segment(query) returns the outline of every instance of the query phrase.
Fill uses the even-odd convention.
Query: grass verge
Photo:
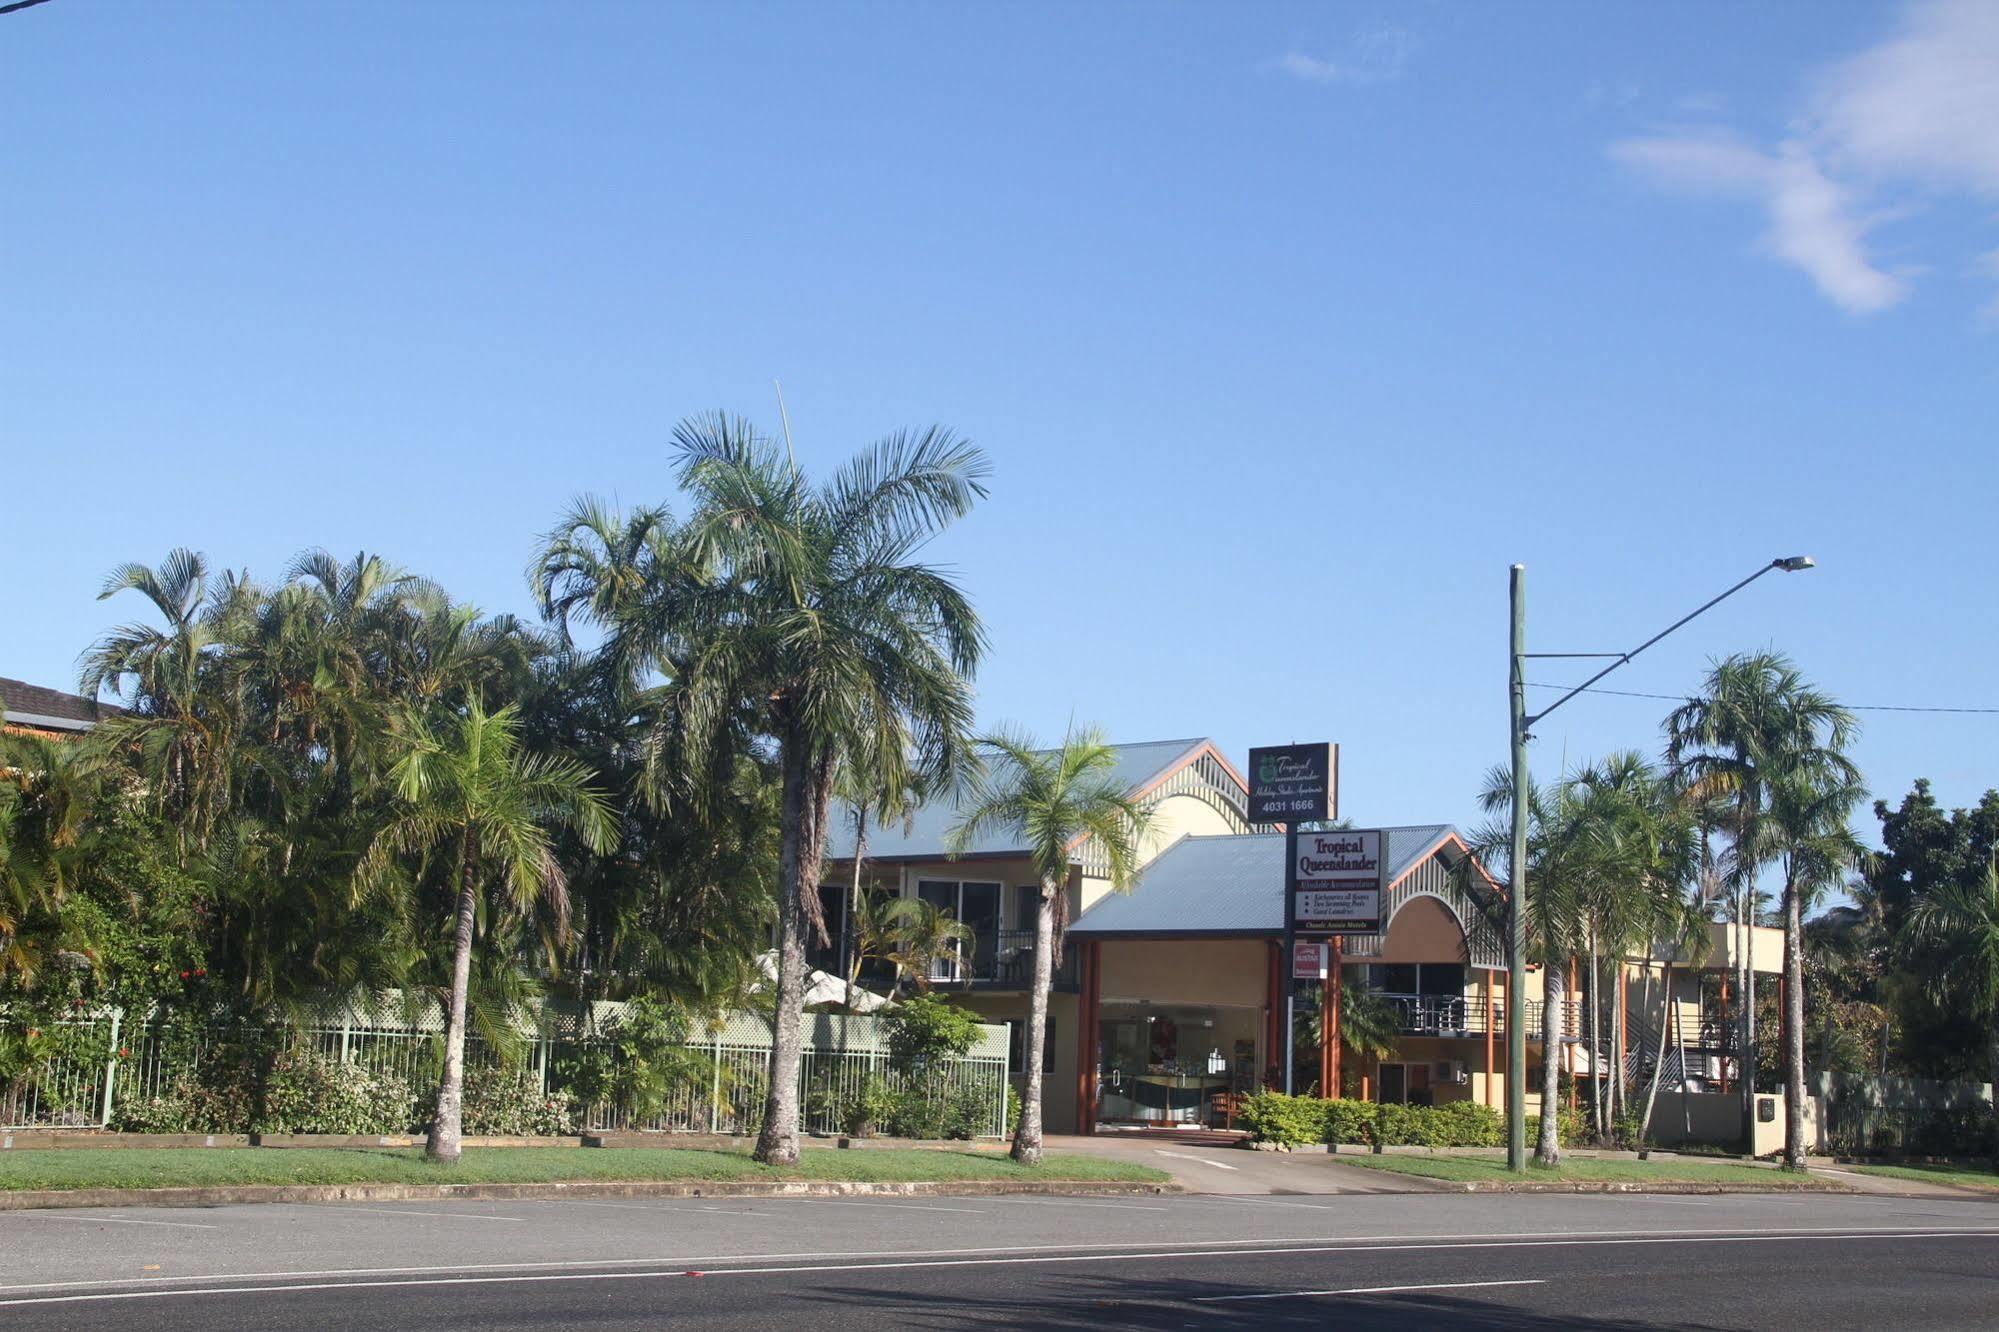
[[[1990,1192],[1999,1190],[1999,1175],[1985,1167],[1958,1165],[1905,1164],[1901,1165],[1844,1165],[1838,1168],[1858,1173],[1938,1184]]]
[[[17,1150],[0,1153],[0,1190],[197,1187],[269,1184],[398,1184],[710,1181],[940,1182],[963,1181],[1169,1181],[1170,1175],[1149,1167],[1096,1157],[1050,1154],[1038,1167],[1026,1168],[994,1153],[928,1151],[804,1149],[797,1167],[778,1169],[759,1165],[745,1153],[667,1148],[551,1148],[467,1148],[455,1166],[427,1162],[418,1148],[187,1149],[145,1148],[114,1151]]]
[[[1512,1175],[1503,1160],[1482,1157],[1391,1155],[1369,1156],[1339,1156],[1339,1164],[1457,1182],[1494,1184],[1562,1182],[1600,1182],[1678,1184],[1721,1184],[1783,1190],[1825,1189],[1833,1186],[1818,1178],[1747,1165],[1694,1161],[1644,1161],[1613,1159],[1570,1158],[1553,1171],[1531,1166],[1525,1177]]]

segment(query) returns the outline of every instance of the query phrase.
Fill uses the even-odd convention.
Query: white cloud
[[[1324,84],[1367,85],[1387,82],[1399,78],[1404,71],[1410,46],[1409,34],[1404,30],[1387,26],[1377,26],[1357,33],[1346,50],[1329,59],[1315,56],[1293,49],[1273,62],[1283,72],[1305,81]]]
[[[1817,80],[1812,108],[1834,156],[1844,164],[1885,177],[1923,179],[1936,186],[1999,195],[1999,5],[1987,0],[1933,0],[1910,8],[1901,34],[1830,69]]]
[[[1615,143],[1611,155],[1660,183],[1754,197],[1770,217],[1764,245],[1773,256],[1806,272],[1827,297],[1848,310],[1865,313],[1889,308],[1909,294],[1906,275],[1887,272],[1869,255],[1868,233],[1892,211],[1905,212],[1920,192],[1999,197],[1999,4],[1991,0],[1921,0],[1908,6],[1894,35],[1811,76],[1801,121],[1769,149],[1705,132],[1674,131]],[[1973,268],[1999,278],[1999,265],[1981,261]]]
[[[1613,156],[1665,185],[1755,199],[1765,209],[1769,224],[1762,243],[1772,255],[1804,271],[1827,297],[1851,312],[1870,313],[1887,308],[1907,296],[1907,282],[1876,267],[1867,257],[1864,242],[1869,222],[1855,216],[1846,190],[1825,174],[1804,144],[1793,140],[1769,152],[1726,136],[1683,134],[1625,140],[1612,147]]]

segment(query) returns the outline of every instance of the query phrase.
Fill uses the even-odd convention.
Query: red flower
[[[118,1057],[122,1059],[129,1057],[129,1049],[121,1047],[118,1052]]]
[[[183,970],[179,974],[180,979],[185,980],[190,979],[190,971]]]

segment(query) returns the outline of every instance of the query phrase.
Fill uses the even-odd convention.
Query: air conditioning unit
[[[1439,1060],[1432,1064],[1432,1081],[1440,1084],[1445,1083],[1463,1085],[1469,1081],[1467,1066],[1463,1060]]]

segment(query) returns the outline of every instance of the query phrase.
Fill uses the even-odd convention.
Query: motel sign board
[[[1254,748],[1249,751],[1247,817],[1250,824],[1291,824],[1328,819],[1337,802],[1332,790],[1336,781],[1332,744],[1320,743]]]
[[[1385,884],[1385,839],[1381,830],[1293,831],[1287,838],[1286,926],[1292,937],[1380,933],[1381,926],[1381,899]]]
[[[1324,942],[1300,940],[1292,943],[1292,975],[1294,980],[1325,980],[1328,973],[1328,945]]]

